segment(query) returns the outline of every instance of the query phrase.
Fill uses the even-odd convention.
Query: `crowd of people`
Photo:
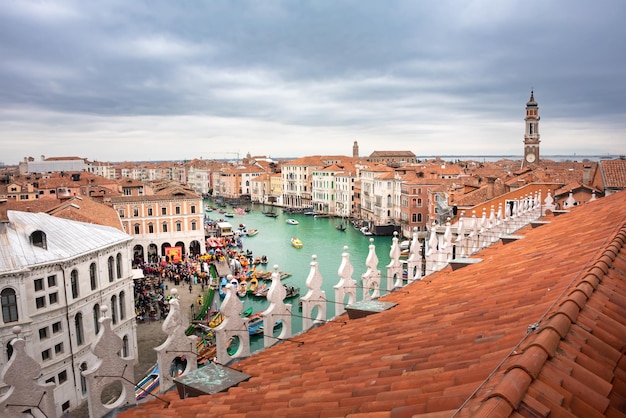
[[[218,286],[217,279],[212,282],[211,263],[226,263],[230,268],[230,273],[237,277],[247,273],[253,264],[252,251],[243,251],[236,239],[220,239],[218,243],[208,246],[207,253],[195,256],[189,256],[179,261],[172,261],[167,258],[159,262],[143,262],[137,259],[134,264],[134,268],[140,268],[143,272],[143,278],[135,280],[135,307],[136,317],[139,321],[164,319],[169,311],[169,306],[167,302],[171,297],[167,292],[170,287],[182,289],[188,288],[191,294],[196,285],[200,285],[199,294],[200,300],[206,288],[211,285]]]

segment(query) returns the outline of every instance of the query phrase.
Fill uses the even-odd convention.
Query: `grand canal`
[[[343,221],[338,218],[318,218],[310,215],[298,214],[286,214],[279,208],[252,204],[250,213],[236,214],[231,218],[226,218],[217,211],[206,213],[211,220],[224,219],[232,224],[235,230],[239,224],[244,224],[249,229],[258,229],[259,233],[255,236],[242,238],[244,251],[250,249],[255,257],[265,255],[268,259],[268,265],[260,266],[270,271],[276,264],[280,272],[287,272],[292,274],[281,282],[300,288],[300,296],[304,296],[307,291],[305,282],[308,276],[313,255],[317,256],[318,267],[323,280],[322,290],[326,291],[328,320],[335,316],[334,287],[339,280],[338,271],[345,245],[350,256],[350,260],[354,270],[352,278],[357,281],[357,287],[361,284],[360,276],[366,271],[365,261],[369,252],[370,238],[372,237],[378,259],[378,269],[381,273],[381,294],[386,293],[386,266],[390,261],[389,255],[392,237],[388,236],[366,236],[347,223],[346,231],[340,231],[335,227]],[[298,308],[299,297],[286,301],[292,304],[292,330],[295,335],[302,330],[302,321],[301,312]],[[255,312],[265,310],[268,305],[268,300],[251,296],[242,299],[245,309],[252,306]],[[256,351],[262,348],[262,338],[253,337],[251,351]],[[291,245],[291,237],[298,237],[303,243],[303,248],[297,249]],[[264,216],[263,211],[273,211],[279,216],[275,217]],[[285,221],[290,218],[296,219],[299,223],[293,226]],[[358,299],[362,294],[361,289],[357,289]]]

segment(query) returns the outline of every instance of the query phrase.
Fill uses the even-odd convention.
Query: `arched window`
[[[137,222],[135,225],[134,223],[134,234],[136,235],[140,234],[140,226]]]
[[[97,288],[97,268],[95,263],[91,263],[90,266],[89,270],[90,278],[91,290],[96,290]]]
[[[111,298],[111,316],[112,322],[113,324],[117,324],[117,296],[115,295],[114,294]]]
[[[147,209],[148,216],[153,216],[153,209],[150,205]]]
[[[176,205],[175,208],[175,214],[181,214],[181,207],[178,205]]]
[[[179,221],[177,221],[175,225],[176,227],[176,231],[178,232],[182,231],[182,223]]]
[[[119,312],[120,320],[124,320],[126,316],[125,309],[125,292],[123,291],[121,291],[119,295]]]
[[[148,232],[151,234],[155,233],[154,232],[154,225],[153,223],[149,223],[148,226]]]
[[[116,258],[116,265],[117,279],[121,279],[122,277],[122,257],[121,253],[117,253]]]
[[[138,217],[139,215],[139,209],[136,205],[134,208],[133,206],[133,215],[134,217]]]
[[[422,200],[423,199],[419,198],[417,200],[417,206],[420,207],[422,206]]]
[[[32,245],[45,249],[47,249],[47,244],[46,235],[43,231],[39,230],[35,230],[30,236],[30,237]]]
[[[193,231],[197,230],[197,224],[196,220],[192,220],[191,223],[191,228]]]
[[[77,345],[82,345],[84,341],[83,326],[82,319],[82,315],[80,312],[75,315],[75,336]]]
[[[412,221],[410,222],[415,223],[417,222],[417,215],[418,214],[414,213],[412,215]]]
[[[123,344],[122,349],[122,357],[126,357],[125,358],[129,356],[129,342],[127,334],[126,336],[125,334],[122,340]]]
[[[417,215],[417,222],[422,222],[422,215],[423,214],[419,213]]]
[[[162,232],[166,233],[167,232],[168,232],[167,222],[163,222],[162,225]]]
[[[93,308],[93,312],[94,328],[96,336],[99,332],[100,326],[99,322],[100,310],[100,306],[99,304],[95,304]]]
[[[70,275],[71,279],[71,285],[72,297],[75,299],[79,297],[79,283],[78,272],[76,269],[72,270]]]
[[[6,323],[14,322],[18,321],[18,312],[16,294],[14,290],[9,288],[5,288],[0,294],[0,301],[2,308],[2,314],[3,322]]]
[[[114,280],[114,260],[112,256],[111,255],[108,259],[108,274],[109,282],[113,282]]]

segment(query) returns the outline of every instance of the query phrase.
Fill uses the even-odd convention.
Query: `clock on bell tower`
[[[538,112],[538,106],[534,98],[534,91],[531,91],[530,99],[526,105],[525,127],[524,144],[524,154],[522,162],[522,167],[524,167],[539,161],[539,146],[540,142],[539,127],[539,122],[540,118]]]

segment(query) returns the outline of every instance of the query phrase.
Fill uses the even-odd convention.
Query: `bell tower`
[[[359,149],[358,142],[356,141],[354,141],[353,146],[353,156],[354,158],[358,158],[359,156]]]
[[[540,117],[538,113],[538,106],[534,98],[534,91],[531,91],[530,99],[526,105],[525,125],[524,146],[524,153],[522,163],[522,167],[525,167],[531,164],[539,162],[539,146],[540,142],[539,125]]]

